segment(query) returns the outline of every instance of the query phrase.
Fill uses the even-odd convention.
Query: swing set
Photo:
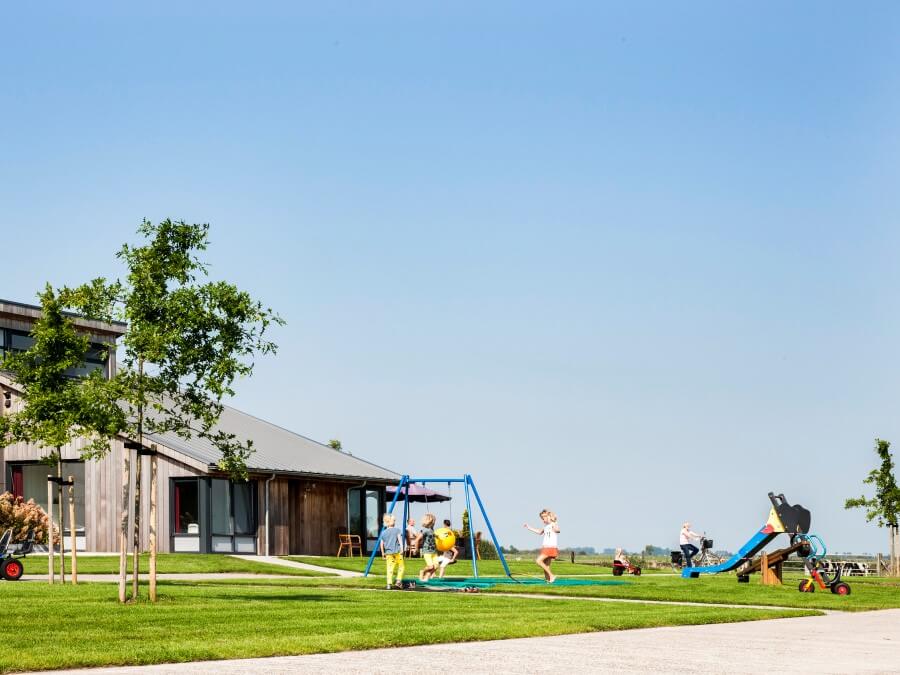
[[[408,519],[410,495],[410,487],[414,484],[420,484],[424,487],[428,483],[447,483],[449,490],[454,483],[463,483],[467,511],[469,515],[469,548],[474,578],[479,578],[477,563],[478,557],[475,542],[470,496],[474,496],[502,565],[508,578],[512,577],[510,570],[471,475],[466,474],[460,478],[412,478],[407,475],[403,475],[394,493],[393,499],[387,511],[388,514],[392,514],[399,498],[403,493],[403,520],[404,526]],[[365,569],[364,576],[368,576],[375,558],[378,548],[374,546]],[[379,528],[379,540],[383,532],[384,527],[383,522]],[[426,494],[425,501],[427,507],[428,502]],[[452,505],[451,507],[451,521],[452,519]]]

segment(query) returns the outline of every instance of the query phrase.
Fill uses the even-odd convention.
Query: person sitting
[[[695,545],[691,543],[691,539],[701,539],[702,535],[692,531],[690,522],[684,522],[680,534],[679,539],[680,547],[684,555],[684,563],[686,567],[693,567],[692,557],[698,553],[699,549]]]
[[[407,553],[409,557],[414,557],[418,556],[418,541],[417,543],[418,533],[415,527],[415,518],[409,517],[407,521],[406,533],[407,543]]]

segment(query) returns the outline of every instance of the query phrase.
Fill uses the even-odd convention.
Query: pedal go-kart
[[[640,576],[642,571],[640,566],[635,565],[630,562],[624,562],[620,560],[614,560],[612,566],[612,572],[613,576],[621,576],[626,573],[631,575]]]
[[[16,581],[20,579],[24,572],[23,558],[33,551],[34,543],[34,530],[29,531],[28,537],[19,547],[16,551],[11,551],[9,547],[12,536],[12,529],[8,529],[0,538],[0,578],[12,581]]]
[[[800,582],[798,588],[800,592],[814,593],[817,584],[821,590],[829,589],[834,594],[845,596],[851,594],[851,588],[849,584],[841,580],[842,570],[838,565],[833,576],[826,571],[820,561],[826,552],[825,545],[819,537],[813,534],[803,536],[809,542],[811,550],[804,563],[805,567],[810,576]]]

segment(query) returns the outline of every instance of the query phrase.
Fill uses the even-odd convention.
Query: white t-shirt
[[[698,539],[701,535],[694,532],[687,528],[682,528],[680,535],[680,545],[687,545],[691,543],[691,539]]]
[[[558,548],[558,534],[553,528],[557,525],[554,523],[547,523],[543,529],[543,533],[542,548]]]

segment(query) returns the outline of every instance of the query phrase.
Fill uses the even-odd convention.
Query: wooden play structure
[[[763,551],[759,556],[753,559],[737,570],[738,581],[745,583],[749,582],[750,575],[757,572],[761,573],[761,584],[766,585],[783,585],[783,562],[796,552],[800,557],[806,557],[809,553],[810,545],[806,539],[799,539],[787,547],[770,552]]]

